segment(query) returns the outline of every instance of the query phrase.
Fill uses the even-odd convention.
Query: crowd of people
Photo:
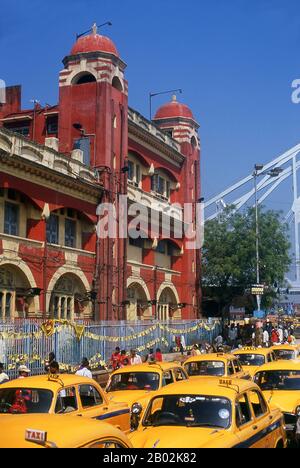
[[[239,322],[224,326],[222,330],[215,339],[213,343],[204,342],[193,345],[192,349],[187,352],[187,357],[196,356],[205,353],[224,352],[222,351],[236,349],[243,346],[268,347],[281,344],[296,344],[296,339],[294,335],[294,326],[291,324],[282,324],[274,325],[270,322],[262,323],[258,322],[255,324],[246,323],[242,326]],[[138,365],[144,362],[162,362],[163,360],[161,349],[150,349],[148,354],[142,358],[134,348],[128,352],[116,347],[110,358],[109,366],[113,371],[131,365]],[[56,359],[55,355],[52,351],[45,362],[45,373],[54,375],[58,375],[60,372],[59,364]],[[92,373],[88,359],[84,357],[81,362],[76,374],[84,377],[93,378]],[[18,379],[22,379],[30,376],[31,370],[23,364],[18,367]],[[0,385],[10,380],[9,377],[5,371],[4,364],[0,362]],[[183,356],[185,350],[180,342],[179,350]]]
[[[270,322],[258,322],[254,324],[246,324],[242,325],[233,323],[224,327],[222,331],[217,337],[214,344],[218,348],[226,346],[230,347],[232,350],[243,346],[266,347],[283,344],[296,344],[296,339],[294,335],[294,325],[282,324],[274,325]]]
[[[148,354],[143,358],[138,354],[136,350],[132,349],[131,348],[130,353],[127,353],[125,349],[121,351],[117,346],[111,357],[110,364],[113,370],[115,370],[131,365],[139,365],[145,362],[162,362],[163,360],[161,349],[157,348],[156,351],[150,349]]]
[[[109,364],[113,371],[130,365],[138,365],[144,362],[163,362],[163,356],[161,351],[158,347],[156,350],[150,349],[148,354],[143,358],[138,354],[136,350],[132,349],[129,353],[122,349],[122,352],[118,346],[112,354]],[[48,357],[45,361],[44,369],[46,374],[55,375],[60,375],[60,368],[54,353],[50,352]],[[78,369],[75,374],[84,377],[93,378],[92,373],[88,359],[84,356]],[[22,379],[30,376],[31,370],[25,365],[20,365],[18,369],[18,375],[17,379]],[[0,384],[10,381],[9,377],[5,371],[3,363],[0,363]]]
[[[60,369],[59,364],[56,360],[55,354],[51,351],[48,358],[45,362],[45,366],[44,369],[46,374],[53,375],[60,375]],[[84,356],[79,367],[75,374],[76,375],[86,377],[92,379],[93,377],[88,359]],[[18,374],[17,379],[23,379],[29,377],[31,374],[31,370],[25,365],[20,365],[18,368]],[[9,377],[4,369],[4,364],[0,362],[0,385],[9,381]]]

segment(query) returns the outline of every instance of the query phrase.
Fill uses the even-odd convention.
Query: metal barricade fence
[[[56,360],[62,365],[78,366],[84,356],[96,363],[103,361],[109,362],[111,356],[117,346],[122,350],[139,349],[141,355],[145,355],[150,348],[160,348],[163,353],[169,352],[176,347],[176,337],[180,337],[185,347],[205,341],[211,343],[221,330],[221,324],[219,320],[177,321],[161,322],[157,321],[145,322],[140,321],[134,322],[121,321],[117,322],[91,322],[77,321],[75,325],[84,325],[84,332],[82,337],[78,338],[72,325],[59,325],[51,336],[47,337],[41,328],[43,320],[18,319],[14,321],[0,321],[0,360],[4,365],[5,370],[12,379],[17,375],[17,369],[20,364],[25,364],[30,368],[33,375],[44,373],[44,360],[48,358],[49,352],[55,352]]]

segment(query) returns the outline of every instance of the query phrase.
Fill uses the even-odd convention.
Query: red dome
[[[165,104],[159,108],[155,115],[154,120],[157,120],[171,118],[182,117],[191,119],[195,120],[192,112],[188,106],[184,104],[180,103],[176,100],[176,96],[174,96],[172,102]]]
[[[82,53],[95,52],[104,52],[112,54],[119,57],[117,49],[112,40],[105,36],[97,34],[90,34],[92,35],[83,36],[79,38],[73,47],[71,51],[71,55],[74,55]]]

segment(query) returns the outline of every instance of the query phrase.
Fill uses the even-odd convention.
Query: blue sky
[[[184,93],[180,98],[191,107],[201,126],[200,131],[202,146],[202,177],[203,195],[207,198],[219,192],[251,171],[255,162],[266,162],[298,143],[300,139],[300,106],[291,102],[291,82],[300,77],[300,11],[298,0],[186,0],[182,3],[171,0],[153,0],[149,2],[133,0],[67,0],[44,2],[37,0],[11,0],[1,6],[0,27],[0,48],[1,54],[0,77],[10,85],[22,83],[23,87],[23,107],[29,107],[32,98],[52,104],[57,103],[58,87],[58,74],[62,66],[61,60],[68,54],[75,39],[75,33],[87,30],[95,20],[99,24],[111,19],[114,25],[101,31],[113,39],[123,59],[128,65],[126,75],[129,82],[129,104],[148,117],[149,113],[148,92],[182,87]],[[282,194],[277,198],[279,208],[286,209],[287,203]],[[153,102],[154,107],[160,105],[167,97],[157,97]]]

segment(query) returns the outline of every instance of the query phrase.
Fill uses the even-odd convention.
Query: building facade
[[[190,108],[174,99],[157,110],[154,120],[150,121],[128,106],[128,86],[125,76],[126,65],[111,40],[97,33],[95,26],[91,33],[78,39],[69,54],[63,61],[64,67],[59,76],[59,100],[58,105],[42,107],[36,102],[31,110],[21,109],[21,86],[14,86],[6,88],[6,103],[0,105],[0,318],[21,317],[109,320],[190,319],[200,317],[200,248],[186,249],[188,237],[177,233],[185,228],[184,203],[191,207],[193,224],[196,216],[196,206],[200,196],[200,141],[198,135],[198,126]],[[113,206],[116,229],[114,236],[97,235],[105,217],[98,206]],[[126,236],[119,233],[126,217]],[[127,200],[126,215],[121,214],[125,211],[121,200]]]

